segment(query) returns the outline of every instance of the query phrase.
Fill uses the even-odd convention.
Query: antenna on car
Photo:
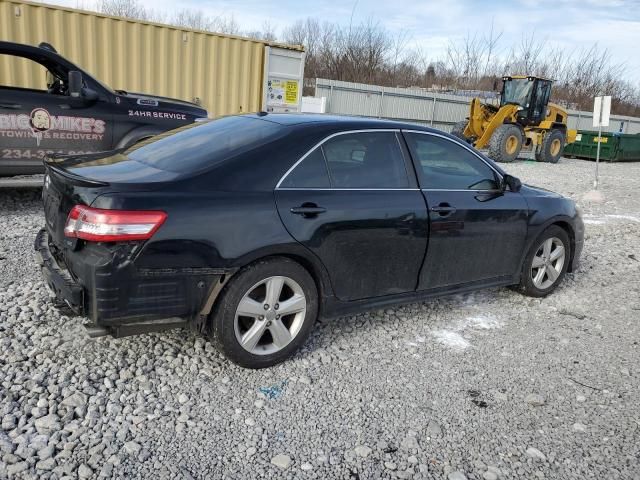
[[[38,46],[39,48],[43,49],[56,53],[58,53],[56,49],[49,43],[45,42],[41,42]]]

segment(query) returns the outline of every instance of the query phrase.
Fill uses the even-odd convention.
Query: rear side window
[[[280,186],[284,188],[330,188],[330,182],[325,160],[321,149],[317,148],[305,158],[302,161],[284,180]]]
[[[333,188],[378,188],[382,189],[393,188],[407,188],[409,183],[401,150],[394,132],[363,132],[339,135],[329,140],[321,146],[326,158]]]
[[[200,124],[196,123],[158,135],[146,142],[133,146],[124,153],[128,158],[151,166],[158,169],[178,173],[188,173],[201,170],[221,163],[228,159],[257,148],[273,141],[285,134],[285,128],[278,124],[249,117],[230,116]]]
[[[442,137],[427,134],[405,133],[411,154],[417,162],[417,169],[421,187],[422,189],[467,190],[498,190],[498,185],[495,172],[483,161],[464,147]]]

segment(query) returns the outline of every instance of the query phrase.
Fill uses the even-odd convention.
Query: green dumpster
[[[624,134],[618,133],[602,132],[600,139],[600,159],[604,161],[618,162],[623,161],[640,161],[640,134]],[[579,131],[574,143],[566,145],[564,151],[564,156],[569,157],[577,157],[592,160],[596,160],[598,141],[598,132],[592,131]]]

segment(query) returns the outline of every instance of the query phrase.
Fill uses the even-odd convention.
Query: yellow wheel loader
[[[568,112],[557,105],[549,102],[552,80],[533,76],[504,76],[499,106],[480,102],[480,98],[473,98],[468,119],[457,123],[451,133],[473,144],[478,149],[488,148],[490,157],[499,162],[510,162],[516,159],[523,147],[534,149],[536,161],[557,163],[562,154],[565,144],[574,142],[577,132],[567,128]]]

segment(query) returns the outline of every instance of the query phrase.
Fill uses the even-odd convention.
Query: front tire
[[[513,162],[517,157],[521,150],[523,142],[523,135],[521,129],[517,126],[513,124],[504,124],[495,129],[491,137],[489,143],[489,156],[497,162],[508,163]]]
[[[209,333],[211,338],[221,352],[229,359],[242,367],[255,369],[273,366],[290,357],[306,340],[317,317],[318,309],[318,297],[315,282],[305,268],[290,259],[282,257],[275,257],[258,261],[242,269],[232,278],[220,297],[211,316]]]
[[[559,226],[553,225],[546,229],[536,240],[525,258],[518,290],[527,296],[538,297],[543,297],[553,292],[563,280],[569,264],[571,251],[569,237],[566,231]]]

